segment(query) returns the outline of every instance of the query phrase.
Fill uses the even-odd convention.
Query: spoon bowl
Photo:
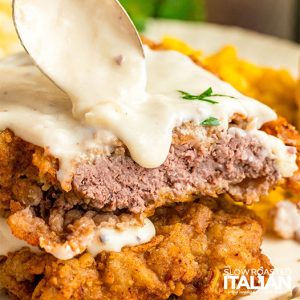
[[[136,85],[144,85],[145,78],[145,59],[142,43],[137,31],[127,13],[117,0],[53,0],[49,1],[41,0],[13,0],[13,19],[21,43],[36,64],[52,81],[69,95],[71,99],[75,97],[86,99],[77,105],[73,101],[73,114],[78,115],[82,114],[90,108],[95,98],[108,99],[112,97],[111,89],[106,88],[113,84],[118,83],[114,88],[114,97],[118,98],[124,93],[124,89],[133,90]]]

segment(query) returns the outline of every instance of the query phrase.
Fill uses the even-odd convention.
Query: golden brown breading
[[[58,162],[46,154],[43,149],[26,142],[16,136],[9,130],[0,131],[0,209],[9,209],[11,205],[10,200],[14,200],[19,201],[21,205],[27,206],[28,202],[38,201],[38,198],[41,197],[40,192],[40,187],[44,185],[57,184],[56,171],[58,167]]]
[[[4,256],[0,257],[0,287],[6,288],[9,293],[14,296],[20,299],[25,300],[30,299],[35,286],[35,280],[38,276],[44,272],[46,263],[45,259],[43,254],[39,255],[31,253],[27,248],[23,250],[15,253],[10,253],[7,259]]]
[[[88,254],[84,254],[77,258],[66,261],[60,261],[47,254],[32,254],[28,249],[24,249],[3,259],[0,263],[0,285],[6,288],[20,299],[49,300],[55,300],[142,299],[167,299],[171,295],[176,295],[183,299],[231,299],[238,291],[223,290],[223,269],[229,267],[233,270],[257,269],[261,267],[269,271],[271,266],[268,260],[260,251],[263,230],[261,224],[251,212],[244,208],[235,206],[222,198],[222,201],[212,200],[204,200],[199,203],[182,204],[167,208],[159,208],[152,219],[158,232],[156,236],[150,243],[130,248],[124,248],[121,253],[107,252],[102,252],[94,259]]]
[[[283,141],[286,145],[296,147],[297,151],[297,164],[299,168],[294,175],[286,180],[286,184],[287,188],[294,192],[298,194],[300,193],[300,135],[296,128],[290,124],[283,118],[280,118],[272,122],[265,124],[262,129],[267,133],[277,137]]]

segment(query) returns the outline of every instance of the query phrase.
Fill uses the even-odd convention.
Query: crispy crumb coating
[[[86,253],[76,258],[66,261],[60,261],[45,253],[35,254],[25,249],[2,258],[0,262],[0,286],[5,288],[19,299],[67,300],[120,299],[168,299],[171,295],[175,295],[181,299],[231,299],[238,291],[223,290],[223,269],[229,267],[233,270],[257,269],[262,268],[268,270],[272,267],[267,257],[261,254],[260,248],[263,230],[259,221],[251,212],[244,208],[236,206],[224,199],[220,201],[208,199],[193,203],[181,204],[167,208],[158,209],[152,219],[157,231],[156,237],[147,244],[129,248],[123,248],[122,253],[108,252],[102,252],[95,258]]]
[[[297,151],[297,164],[299,168],[294,174],[294,175],[286,180],[286,187],[295,193],[300,195],[300,135],[294,126],[290,124],[284,118],[280,118],[275,121],[265,124],[262,129],[269,134],[277,137],[283,141],[286,145],[296,147]]]

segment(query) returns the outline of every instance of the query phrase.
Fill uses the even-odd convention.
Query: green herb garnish
[[[203,126],[219,126],[221,124],[219,120],[220,119],[218,119],[214,117],[209,117],[209,118],[204,120],[204,121],[200,123]]]
[[[225,97],[234,98],[236,97],[220,94],[214,94],[212,89],[211,87],[199,95],[194,95],[190,94],[187,92],[179,90],[177,91],[182,95],[182,99],[194,101],[197,100],[207,102],[212,104],[216,104],[220,103],[214,100],[210,99],[210,97]]]

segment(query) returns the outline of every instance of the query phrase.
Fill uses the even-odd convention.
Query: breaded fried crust
[[[277,137],[283,141],[287,145],[291,146],[296,147],[297,151],[297,164],[299,168],[292,177],[288,178],[286,182],[287,187],[297,194],[300,194],[300,135],[294,126],[288,123],[286,119],[280,118],[275,121],[265,124],[262,129],[269,134]]]
[[[175,295],[182,299],[230,299],[239,292],[223,289],[223,269],[228,267],[234,270],[259,269],[270,270],[271,266],[269,261],[260,251],[263,229],[258,219],[246,209],[232,205],[226,201],[204,200],[198,203],[193,203],[158,209],[152,219],[157,231],[156,237],[150,242],[144,245],[130,248],[124,248],[121,253],[107,252],[100,253],[95,259],[88,254],[66,261],[60,261],[47,254],[35,254],[26,249],[2,258],[0,265],[0,285],[20,299],[66,300],[131,299],[168,299],[171,295]]]

